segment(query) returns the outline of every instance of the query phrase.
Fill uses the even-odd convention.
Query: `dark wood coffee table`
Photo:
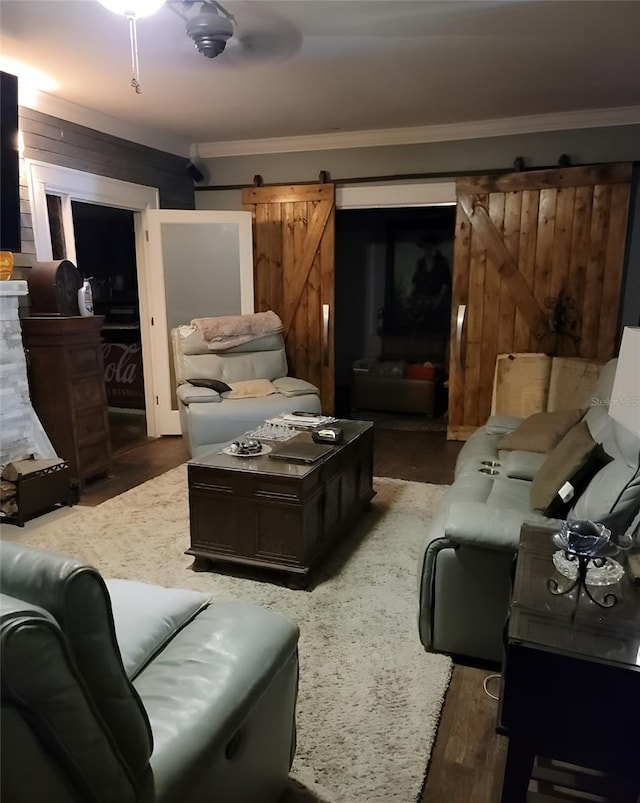
[[[338,423],[344,430],[344,441],[315,463],[303,464],[274,460],[265,455],[243,458],[225,454],[219,449],[188,463],[188,476],[191,547],[185,552],[194,557],[286,572],[292,585],[305,587],[309,573],[331,546],[343,536],[373,497],[373,422],[345,420]],[[311,435],[306,432],[297,435],[298,439],[311,441]]]

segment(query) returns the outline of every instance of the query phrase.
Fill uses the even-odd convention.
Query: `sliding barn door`
[[[334,408],[334,260],[335,192],[332,184],[293,186],[268,186],[244,189],[242,206],[253,214],[255,311],[273,309],[283,321],[289,373],[313,383],[320,389],[323,413],[332,413]]]
[[[615,357],[618,317],[629,203],[631,164],[615,164],[580,168],[565,168],[492,176],[462,178],[457,181],[457,214],[454,254],[449,390],[449,439],[464,439],[489,417],[496,354],[512,352],[543,352],[559,356],[575,356],[600,360]]]

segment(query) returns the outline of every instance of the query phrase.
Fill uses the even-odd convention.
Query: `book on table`
[[[283,425],[293,427],[299,429],[312,429],[325,424],[336,421],[334,417],[325,415],[302,412],[283,413],[267,420],[266,423]]]
[[[292,440],[276,446],[268,456],[271,459],[297,463],[310,464],[315,462],[333,450],[333,446],[304,441]]]

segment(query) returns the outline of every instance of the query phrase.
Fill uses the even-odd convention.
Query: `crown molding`
[[[157,131],[140,127],[88,108],[40,91],[29,92],[29,97],[20,97],[19,102],[21,106],[46,114],[120,138],[141,144],[162,151],[185,157],[190,156],[190,144],[187,140],[163,134]]]
[[[640,124],[640,106],[574,111],[567,112],[425,126],[272,138],[204,143],[197,144],[196,149],[200,158],[209,158],[370,147],[406,145],[448,141],[476,139],[533,133],[599,127]]]

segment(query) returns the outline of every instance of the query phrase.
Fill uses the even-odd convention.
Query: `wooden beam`
[[[456,186],[459,193],[476,194],[550,188],[575,187],[586,185],[626,183],[632,179],[632,163],[613,163],[604,165],[560,168],[534,171],[525,171],[494,176],[490,175],[473,177],[464,177],[457,179]]]
[[[334,184],[314,184],[309,186],[299,185],[276,186],[272,185],[260,187],[249,187],[244,189],[242,195],[242,203],[246,205],[259,203],[288,202],[303,202],[327,200],[334,200]]]
[[[506,285],[518,309],[527,322],[532,332],[536,330],[542,317],[542,312],[529,286],[520,272],[518,264],[506,247],[501,234],[495,227],[485,206],[481,203],[476,195],[458,194],[458,201],[486,250],[489,257],[489,264],[498,271]]]
[[[283,323],[285,340],[290,329],[307,282],[312,265],[329,218],[333,208],[333,201],[325,200],[315,206],[310,219],[301,255],[299,261],[294,267],[293,277],[294,283],[291,293],[292,303],[285,312]]]

